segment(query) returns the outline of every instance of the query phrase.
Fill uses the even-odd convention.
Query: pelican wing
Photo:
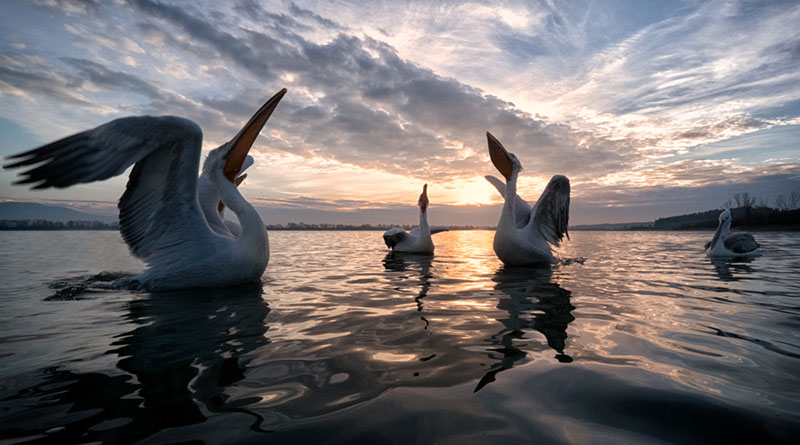
[[[530,220],[531,214],[531,206],[522,198],[517,194],[514,201],[514,209],[515,223],[518,228],[521,228],[526,226]],[[494,186],[504,199],[505,195],[506,186],[504,182],[498,178],[488,175],[484,178]]]
[[[383,236],[385,243],[390,249],[405,239],[408,235],[403,229],[398,227],[394,227],[386,231]]]
[[[52,187],[62,188],[76,184],[93,182],[119,175],[134,163],[125,192],[118,203],[121,234],[133,254],[152,264],[156,251],[188,240],[173,235],[165,238],[168,231],[188,233],[196,239],[209,232],[197,203],[197,180],[203,133],[196,124],[186,119],[170,116],[153,117],[143,116],[121,118],[95,128],[10,157],[16,161],[4,168],[32,167],[20,173],[20,184],[33,184],[34,190]]]
[[[565,176],[557,175],[552,177],[533,209],[533,213],[532,230],[537,230],[545,240],[557,247],[565,235],[569,240],[568,228],[570,193],[570,186],[569,181]]]
[[[430,226],[430,233],[432,234],[441,233],[439,232],[449,231],[449,227],[445,226]]]
[[[730,250],[735,253],[747,253],[757,249],[761,246],[756,242],[751,234],[743,232],[737,232],[732,234],[724,240],[724,245]]]

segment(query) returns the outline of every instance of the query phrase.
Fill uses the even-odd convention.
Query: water
[[[756,233],[764,255],[749,261],[711,261],[701,254],[710,232],[576,232],[560,253],[569,260],[548,269],[505,269],[491,251],[492,232],[464,231],[436,234],[436,256],[388,255],[379,232],[278,232],[269,233],[273,254],[261,285],[219,290],[196,290],[156,294],[85,286],[85,277],[105,271],[135,273],[144,269],[114,232],[0,232],[0,439],[14,442],[128,442],[165,443],[194,440],[234,443],[423,443],[594,442],[629,443],[792,442],[800,432],[800,233]]]

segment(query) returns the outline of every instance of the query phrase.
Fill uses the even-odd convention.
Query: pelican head
[[[238,186],[244,179],[246,175],[238,176],[242,172],[252,164],[252,157],[248,156],[249,151],[262,129],[282,98],[286,94],[287,90],[283,88],[266,102],[250,119],[234,138],[216,149],[211,151],[204,166],[204,170],[218,168],[220,163],[225,162],[222,167],[225,178]]]
[[[521,164],[514,154],[507,151],[499,141],[491,133],[487,132],[487,137],[490,157],[493,164],[504,177],[507,181],[511,179],[511,176],[515,168],[519,171],[522,169]]]
[[[728,209],[726,209],[720,214],[719,219],[719,223],[721,224],[725,222],[729,222],[732,220],[731,211]]]
[[[422,212],[426,212],[429,202],[427,195],[427,184],[424,184],[422,193],[421,193],[419,197],[418,204]]]

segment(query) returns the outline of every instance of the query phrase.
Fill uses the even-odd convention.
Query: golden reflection
[[[474,290],[480,291],[486,289],[486,281],[491,277],[499,262],[494,254],[492,246],[494,231],[490,230],[472,230],[468,231],[453,231],[437,235],[441,241],[437,243],[436,260],[442,271],[441,275],[448,278],[437,283],[437,287],[441,292],[454,293],[467,293]]]
[[[379,352],[370,356],[374,359],[387,362],[409,362],[417,359],[417,356],[414,354],[400,354],[385,352]]]

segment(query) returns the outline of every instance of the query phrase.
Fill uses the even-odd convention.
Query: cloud
[[[97,12],[101,7],[101,2],[97,0],[34,0],[34,2],[37,6],[45,8],[56,9],[72,14],[77,13],[90,13]]]
[[[798,116],[800,41],[791,30],[800,17],[800,5],[750,7],[736,2],[643,6],[634,3],[632,15],[603,3],[551,4],[499,0],[484,4],[385,3],[365,22],[362,5],[290,2],[277,5],[245,0],[229,4],[128,0],[115,3],[79,2],[40,2],[50,13],[64,11],[64,26],[71,40],[48,51],[24,42],[0,54],[0,100],[25,114],[41,113],[40,121],[69,109],[75,126],[128,114],[175,114],[191,118],[201,124],[208,147],[227,141],[266,99],[284,85],[290,90],[255,147],[263,163],[275,160],[274,152],[286,155],[279,164],[287,172],[303,170],[302,178],[280,172],[276,178],[250,181],[261,197],[293,198],[319,194],[321,199],[370,192],[386,203],[426,180],[444,187],[495,172],[487,157],[485,131],[490,131],[520,158],[525,169],[520,190],[527,197],[538,196],[540,183],[558,172],[572,177],[575,196],[604,203],[601,190],[617,193],[627,187],[648,187],[658,197],[658,187],[710,187],[750,168],[754,159],[708,159],[713,143],[795,122]],[[303,164],[315,165],[334,173],[305,172]],[[359,175],[369,176],[368,190],[358,190]],[[741,150],[754,157],[758,141]]]
[[[73,76],[65,75],[61,76],[51,74],[48,69],[47,62],[39,58],[22,54],[5,52],[0,54],[0,92],[14,94],[44,96],[56,101],[79,106],[94,107],[94,104],[81,94],[72,88],[78,79]]]
[[[298,89],[308,92],[308,98],[288,99],[280,111],[292,115],[292,120],[283,125],[278,117],[271,125],[287,136],[270,147],[309,156],[321,156],[369,168],[376,168],[420,178],[435,176],[445,178],[472,176],[486,167],[484,130],[492,130],[523,158],[535,159],[529,170],[533,174],[539,170],[548,175],[556,171],[575,174],[589,170],[623,168],[627,163],[624,145],[578,133],[567,126],[549,124],[516,108],[511,104],[454,80],[442,77],[399,58],[393,48],[376,40],[340,34],[330,42],[318,44],[285,29],[296,24],[289,16],[265,12],[256,4],[241,1],[235,11],[281,24],[283,35],[273,37],[265,33],[278,28],[267,26],[263,32],[220,25],[237,21],[229,17],[201,14],[171,5],[145,0],[130,0],[129,6],[153,19],[137,24],[138,28],[165,45],[209,59],[208,49],[213,49],[217,64],[230,67],[226,61],[246,70],[264,84],[274,84],[277,77],[290,75]],[[116,73],[97,64],[81,66],[81,74],[101,87],[116,88],[127,82],[131,90],[150,96],[154,103],[149,108],[181,109],[158,98],[168,93],[122,72],[114,83],[106,74]],[[243,116],[256,106],[252,104],[253,87],[246,87],[227,98],[208,96],[195,98],[194,102],[212,106],[212,115]],[[299,17],[328,28],[338,28],[334,22],[324,20],[295,5],[289,10]],[[222,133],[220,125],[209,118],[211,134]],[[227,132],[233,131],[231,119],[223,119]],[[568,158],[579,160],[578,164],[563,162]],[[573,155],[565,158],[565,150]]]

